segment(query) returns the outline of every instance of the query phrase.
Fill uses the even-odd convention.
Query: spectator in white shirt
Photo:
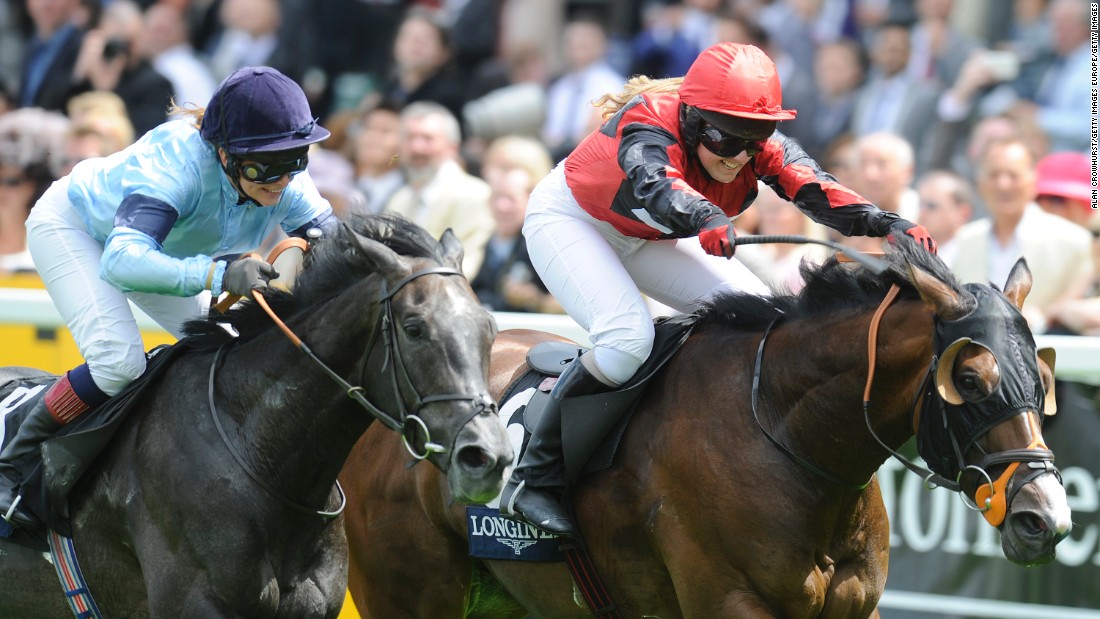
[[[620,91],[626,78],[612,68],[605,58],[607,47],[607,37],[602,24],[585,19],[572,21],[566,26],[563,35],[568,71],[556,80],[548,89],[548,101],[547,116],[542,132],[543,141],[550,150],[555,161],[560,160],[599,124],[600,116],[593,102],[607,93]]]

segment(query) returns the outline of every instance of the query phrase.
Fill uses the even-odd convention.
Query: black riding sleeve
[[[634,199],[654,221],[672,230],[675,237],[695,236],[705,221],[715,216],[724,214],[720,209],[687,184],[680,170],[672,164],[668,149],[680,147],[675,137],[665,129],[642,123],[632,123],[623,129],[618,154],[618,162],[625,173]]]

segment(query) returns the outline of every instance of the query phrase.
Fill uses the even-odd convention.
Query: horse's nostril
[[[1032,513],[1023,513],[1014,515],[1013,519],[1020,530],[1028,535],[1038,537],[1049,533],[1049,529],[1043,518],[1036,514]]]
[[[493,462],[493,458],[484,450],[480,448],[471,446],[462,448],[457,452],[457,461],[464,467],[470,469],[483,469],[491,466]]]

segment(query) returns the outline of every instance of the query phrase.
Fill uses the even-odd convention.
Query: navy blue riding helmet
[[[225,150],[227,157],[224,168],[234,186],[244,196],[238,182],[240,175],[257,184],[274,182],[286,174],[293,175],[305,170],[308,159],[307,153],[309,145],[326,139],[332,134],[319,125],[300,86],[273,67],[243,67],[235,71],[218,86],[205,110],[199,133],[204,139]],[[255,163],[243,164],[245,159]]]

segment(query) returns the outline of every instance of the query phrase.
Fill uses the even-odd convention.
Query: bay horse
[[[832,258],[819,267],[803,266],[806,287],[797,295],[722,295],[698,307],[695,330],[641,394],[610,468],[582,477],[574,493],[575,516],[589,553],[620,618],[873,618],[887,578],[890,527],[875,473],[890,454],[917,433],[923,454],[945,484],[954,480],[1000,532],[1006,558],[1027,565],[1048,562],[1071,526],[1067,495],[1040,433],[1043,412],[1052,413],[1053,358],[1038,350],[1019,310],[1031,286],[1031,275],[1022,259],[1012,271],[1003,293],[987,285],[960,285],[939,259],[904,239],[886,249],[887,271],[881,276]],[[566,619],[593,616],[564,563],[484,560],[468,557],[466,517],[434,470],[403,470],[396,458],[401,447],[388,435],[372,429],[357,443],[342,474],[351,506],[345,522],[351,547],[349,589],[364,619],[521,618]],[[526,353],[534,344],[558,337],[533,330],[502,331],[492,348],[491,391],[497,397],[527,371]],[[886,300],[892,284],[900,290],[892,305]]]
[[[410,222],[392,217],[363,219],[320,241],[311,249],[293,292],[263,290],[262,297],[304,347],[296,346],[256,302],[243,304],[223,315],[189,323],[171,365],[136,397],[132,413],[68,497],[72,536],[89,588],[101,612],[108,617],[281,617],[337,617],[346,596],[347,544],[342,523],[343,494],[336,477],[358,437],[371,425],[397,430],[415,458],[429,460],[445,476],[448,496],[459,501],[483,502],[499,493],[513,453],[488,396],[489,350],[497,329],[491,315],[480,305],[460,270],[462,247],[449,230],[438,241]],[[72,617],[53,568],[40,551],[0,542],[0,617]]]

